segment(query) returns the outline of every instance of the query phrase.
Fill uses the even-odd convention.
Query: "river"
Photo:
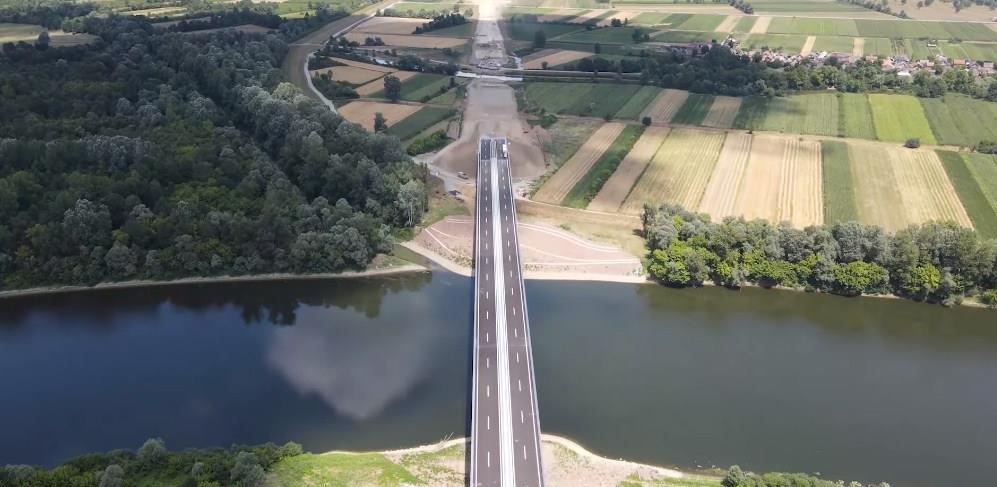
[[[975,309],[950,309],[889,299],[855,299],[752,289],[735,292],[719,289],[675,290],[649,285],[529,281],[527,287],[543,431],[572,438],[599,455],[683,467],[739,464],[749,469],[820,472],[826,477],[891,482],[894,486],[989,485],[997,443],[997,313]],[[163,437],[171,449],[244,443],[297,441],[311,451],[387,449],[435,442],[444,437],[466,435],[471,315],[471,280],[443,272],[372,278],[184,285],[44,295],[0,300],[0,462],[52,465],[85,452],[137,447],[148,437]]]

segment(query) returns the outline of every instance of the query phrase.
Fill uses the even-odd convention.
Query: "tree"
[[[387,121],[381,112],[376,112],[374,119],[374,132],[382,132],[388,129]]]
[[[398,193],[398,205],[405,215],[406,221],[409,226],[414,225],[425,211],[426,199],[426,194],[422,184],[415,180],[412,180],[402,185]]]
[[[167,456],[168,452],[166,448],[165,443],[161,438],[153,438],[147,440],[139,449],[137,453],[137,457],[139,461],[145,464],[155,464],[161,461]]]
[[[545,32],[541,29],[535,31],[534,35],[533,46],[534,49],[543,49],[546,45],[546,36]]]
[[[400,100],[402,87],[401,82],[397,76],[389,75],[384,77],[384,87],[385,95],[391,102],[397,102]]]
[[[123,485],[124,471],[120,465],[112,464],[107,466],[100,475],[99,482],[99,487],[120,487]]]
[[[644,126],[650,126],[652,122],[652,118],[649,116],[644,116],[641,121]]]
[[[644,34],[642,30],[638,28],[635,28],[632,33],[631,35],[633,43],[636,44],[641,43],[644,39]]]
[[[37,48],[43,50],[48,49],[50,42],[50,35],[47,30],[43,30],[38,36],[35,44]]]
[[[600,54],[602,50],[601,45],[600,43],[596,42],[593,46],[593,52],[596,54]]]
[[[910,148],[917,148],[921,146],[919,138],[908,138],[905,142],[905,147]]]
[[[244,487],[258,487],[262,485],[265,479],[265,472],[256,456],[252,453],[243,451],[239,453],[236,458],[235,464],[230,472],[230,477],[232,481],[241,482]]]
[[[542,61],[541,66],[543,70],[547,70],[549,65],[548,62],[549,61]]]

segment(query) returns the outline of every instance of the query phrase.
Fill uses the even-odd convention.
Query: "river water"
[[[886,299],[854,299],[751,289],[735,292],[718,289],[675,290],[649,285],[528,281],[527,288],[543,431],[569,437],[601,455],[680,467],[741,465],[749,469],[820,472],[826,477],[889,482],[896,486],[988,485],[997,466],[997,313],[974,309],[951,309]],[[81,453],[139,446],[148,437],[163,437],[170,448],[295,441],[312,451],[385,449],[419,445],[466,434],[472,294],[470,279],[442,272],[359,279],[211,284],[94,291],[0,300],[0,463],[55,464]]]

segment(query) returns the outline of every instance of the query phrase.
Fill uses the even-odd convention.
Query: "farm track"
[[[617,211],[669,133],[670,127],[652,127],[647,128],[620,164],[617,169],[605,183],[600,191],[588,206],[589,210],[610,212]]]
[[[860,57],[864,55],[865,38],[859,37],[855,37],[853,40],[853,44],[852,57]]]
[[[724,136],[722,132],[714,132],[688,128],[675,128],[669,135],[659,149],[621,207],[623,213],[635,214],[640,212],[646,202],[658,203],[666,202],[679,204],[687,208],[697,208],[712,174],[722,147]]]
[[[772,16],[760,16],[748,33],[752,34],[765,34],[772,20]]]
[[[713,218],[719,220],[725,217],[736,215],[736,201],[740,186],[747,166],[753,135],[741,132],[729,132],[727,136],[716,165],[699,206],[699,211],[710,214]]]
[[[559,204],[592,167],[609,147],[624,128],[626,124],[611,122],[603,125],[591,136],[565,164],[561,166],[547,182],[534,194],[534,199],[543,202],[554,204]]]

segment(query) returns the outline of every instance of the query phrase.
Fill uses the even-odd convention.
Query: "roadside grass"
[[[524,94],[531,105],[542,108],[551,113],[602,117],[608,114],[613,117],[642,87],[638,85],[629,85],[606,83],[570,83],[548,82],[536,82],[528,84]]]
[[[937,144],[929,123],[926,118],[920,102],[916,97],[906,95],[870,94],[869,99],[877,138],[884,141],[903,142],[910,138],[918,138],[922,144],[932,145]]]
[[[275,465],[269,477],[267,484],[274,487],[309,487],[317,485],[332,487],[362,485],[384,487],[419,484],[423,482],[404,468],[388,460],[384,455],[377,453],[354,454],[342,453],[321,455],[306,454],[285,459]]]
[[[984,140],[997,140],[997,104],[971,98],[960,94],[947,94],[941,98],[924,98],[920,100],[929,123],[940,143],[964,146],[970,146],[975,145]]]
[[[389,125],[387,132],[398,137],[402,140],[407,140],[417,135],[430,126],[453,115],[456,112],[451,108],[428,106],[424,107],[393,125]]]
[[[983,192],[979,182],[974,176],[967,165],[967,161],[959,154],[954,152],[938,150],[937,153],[948,177],[952,183],[960,200],[976,230],[980,235],[986,238],[997,238],[997,209],[992,206]]]
[[[611,145],[585,175],[571,190],[562,201],[561,205],[575,208],[584,209],[595,196],[613,173],[644,131],[644,125],[628,125],[620,133]]]
[[[628,119],[638,119],[643,110],[655,99],[662,89],[654,86],[643,86],[615,113],[615,118]]]
[[[838,95],[840,104],[839,111],[839,136],[854,138],[875,139],[876,135],[875,128],[873,122],[871,110],[866,94],[850,93],[842,93]]]
[[[837,141],[825,141],[821,143],[822,153],[823,187],[824,207],[824,224],[830,224],[848,221],[857,221],[859,217],[855,197],[854,185],[848,148],[846,143]]]
[[[704,118],[708,114],[716,96],[691,93],[672,119],[672,123],[692,125],[701,125]]]

